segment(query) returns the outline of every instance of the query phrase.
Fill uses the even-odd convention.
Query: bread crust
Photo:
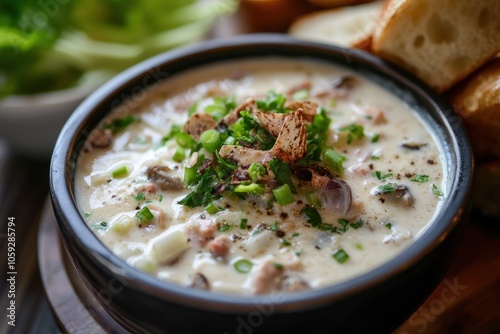
[[[446,96],[453,108],[463,119],[469,134],[475,155],[479,160],[500,159],[500,57],[496,57],[476,71],[465,80],[448,92]]]
[[[496,0],[484,0],[480,2],[470,2],[466,0],[388,0],[384,5],[373,35],[372,49],[374,53],[410,71],[438,91],[442,92],[448,89],[500,52],[500,2]]]

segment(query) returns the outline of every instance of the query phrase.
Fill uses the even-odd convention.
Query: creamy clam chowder
[[[127,101],[113,111],[90,135],[78,162],[75,184],[77,203],[86,222],[105,245],[129,264],[168,282],[213,291],[252,295],[281,291],[287,292],[322,287],[346,280],[377,267],[397,255],[417,238],[432,220],[442,198],[443,166],[439,149],[430,133],[407,104],[374,83],[345,69],[307,60],[295,61],[277,58],[234,61],[207,66],[177,75]]]

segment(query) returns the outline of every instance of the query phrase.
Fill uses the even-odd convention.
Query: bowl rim
[[[69,235],[74,243],[102,267],[109,269],[107,274],[122,278],[129,287],[157,297],[187,306],[203,309],[215,309],[226,312],[247,312],[272,303],[275,311],[285,311],[314,308],[373,287],[403,272],[417,263],[440,245],[457,226],[462,216],[467,213],[473,170],[472,150],[461,120],[438,94],[409,73],[366,52],[313,42],[298,40],[282,34],[253,34],[218,40],[213,40],[165,53],[140,63],[116,76],[88,97],[75,111],[62,130],[54,149],[50,173],[50,193],[60,230]],[[453,176],[449,194],[443,201],[443,207],[425,233],[397,256],[366,273],[327,287],[288,294],[249,296],[235,295],[192,289],[161,280],[132,267],[104,246],[85,223],[80,214],[73,195],[70,174],[76,148],[79,153],[77,137],[84,129],[84,125],[109,96],[117,96],[121,90],[145,75],[168,65],[174,65],[195,56],[228,53],[235,49],[240,51],[255,48],[279,48],[288,50],[304,49],[304,57],[315,52],[345,58],[350,65],[340,64],[335,58],[330,62],[334,65],[350,68],[354,64],[370,67],[374,72],[403,86],[405,90],[425,100],[437,111],[437,115],[444,124],[443,130],[451,136],[452,141],[449,145],[456,156],[456,165],[449,167],[448,175]],[[214,60],[203,62],[201,66],[209,64]],[[256,57],[252,54],[247,57]]]

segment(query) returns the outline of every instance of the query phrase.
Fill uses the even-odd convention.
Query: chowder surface
[[[442,198],[443,167],[439,150],[432,136],[408,105],[375,84],[344,69],[316,62],[272,59],[228,62],[186,72],[171,78],[130,103],[126,102],[111,113],[101,126],[105,131],[91,134],[86,150],[79,159],[75,181],[77,203],[86,222],[107,247],[130,264],[155,275],[160,279],[184,285],[224,292],[244,294],[268,293],[274,290],[294,291],[306,288],[317,288],[352,278],[386,262],[407,247],[431,222]],[[297,189],[293,203],[284,206],[273,201],[273,192],[260,195],[246,194],[245,199],[223,197],[214,201],[217,212],[201,207],[191,208],[178,204],[192,189],[171,189],[154,181],[150,173],[153,168],[162,166],[173,180],[183,180],[185,167],[190,164],[190,149],[180,149],[176,139],[164,140],[177,125],[183,126],[192,111],[202,113],[217,104],[217,98],[233,96],[237,105],[249,98],[264,99],[270,90],[284,94],[288,100],[309,100],[317,103],[331,120],[326,144],[346,158],[338,177],[350,186],[352,200],[346,212],[331,211],[328,207],[314,205],[310,189],[294,179]],[[334,232],[316,227],[303,212],[304,207],[316,207],[324,224],[339,227]],[[380,194],[380,188],[391,184],[405,190],[399,194]],[[145,206],[152,215],[151,220],[140,215]],[[209,158],[214,156],[202,149],[202,153]]]

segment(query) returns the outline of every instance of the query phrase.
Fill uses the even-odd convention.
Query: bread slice
[[[500,51],[500,0],[490,0],[472,1],[466,0],[389,0],[384,9],[374,31],[372,48],[374,53],[395,63],[409,70],[438,91],[443,92],[475,70]]]
[[[446,94],[447,98],[454,109],[463,119],[469,134],[475,155],[480,160],[491,159],[493,158],[500,159],[500,58],[498,57],[490,61]]]
[[[289,29],[289,34],[298,38],[350,47],[361,41],[366,40],[372,33],[382,5],[382,1],[377,1],[365,4],[315,12],[301,17],[293,23]]]
[[[328,8],[335,7],[348,6],[355,5],[363,3],[369,2],[372,0],[309,0],[307,1],[317,6]]]

